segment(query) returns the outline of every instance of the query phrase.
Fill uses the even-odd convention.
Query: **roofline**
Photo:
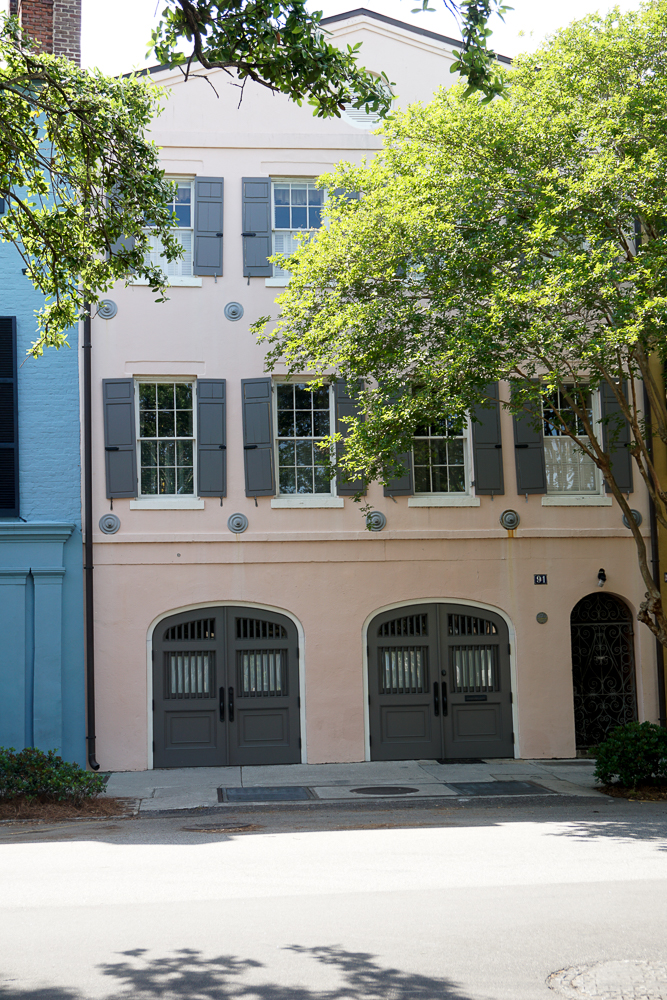
[[[332,15],[322,19],[319,23],[324,26],[359,16],[365,16],[419,35],[440,41],[458,48],[463,48],[463,42],[459,39],[455,39],[373,11],[363,8],[358,8],[336,15]],[[123,78],[128,78],[133,75],[144,76],[170,69],[178,69],[177,65],[160,64],[119,75]],[[512,60],[508,57],[496,53],[496,60],[511,66]]]
[[[364,8],[359,8],[336,15],[332,15],[322,19],[319,24],[325,25],[346,20],[358,16],[365,16],[419,35],[434,39],[459,48],[463,48],[463,43],[460,39],[456,39],[414,25]],[[511,58],[497,54],[497,60],[508,65],[512,63]]]

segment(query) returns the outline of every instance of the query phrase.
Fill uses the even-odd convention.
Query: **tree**
[[[667,624],[658,582],[651,575],[644,541],[615,470],[626,431],[635,469],[653,501],[659,523],[667,529],[667,484],[659,479],[652,453],[653,436],[667,444],[667,408],[661,374],[667,352],[667,184],[667,0],[653,0],[634,13],[589,17],[560,32],[537,53],[520,58],[508,73],[508,99],[487,104],[465,99],[463,85],[441,91],[430,105],[413,107],[384,124],[384,154],[360,169],[344,164],[324,184],[349,194],[331,198],[331,222],[280,264],[292,271],[291,283],[279,300],[279,323],[269,331],[266,316],[255,329],[269,343],[268,368],[284,359],[290,373],[315,372],[322,381],[335,372],[352,386],[365,379],[360,399],[364,420],[351,420],[341,465],[350,475],[385,480],[397,471],[396,456],[409,450],[415,427],[446,414],[457,419],[485,401],[487,384],[501,379],[510,384],[505,405],[514,413],[530,413],[537,428],[544,417],[599,469],[631,528],[647,593],[638,617],[667,646]],[[613,405],[603,420],[591,413],[590,391],[601,385]]]

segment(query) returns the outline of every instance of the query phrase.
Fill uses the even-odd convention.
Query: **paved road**
[[[558,1000],[544,980],[558,969],[614,959],[667,962],[667,804],[642,804],[604,799],[576,804],[502,807],[381,809],[252,810],[205,817],[152,818],[52,827],[0,827],[0,998],[45,1000],[108,997],[227,1000]],[[202,827],[223,823],[251,824],[244,832],[214,832]]]

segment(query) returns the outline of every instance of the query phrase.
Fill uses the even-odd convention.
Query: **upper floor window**
[[[417,427],[413,445],[414,485],[415,493],[424,493],[465,494],[469,488],[469,482],[467,454],[467,427],[464,422],[444,418],[432,424]]]
[[[577,494],[600,494],[602,486],[601,477],[593,461],[578,448],[575,442],[567,435],[563,424],[585,443],[589,441],[582,423],[561,391],[557,390],[543,401],[544,453],[548,494],[572,493]],[[581,405],[586,409],[591,423],[598,418],[598,394],[585,390],[573,390],[579,393]]]
[[[150,254],[150,261],[159,266],[168,277],[191,277],[193,273],[193,181],[188,179],[173,179],[176,185],[175,192],[171,203],[171,207],[177,218],[173,233],[183,247],[183,256],[179,259],[169,263],[162,255],[162,244],[157,236],[150,236],[151,249]]]
[[[140,496],[194,495],[194,444],[195,436],[193,403],[194,385],[191,381],[141,381],[138,385],[138,414],[140,469]]]
[[[318,189],[313,181],[299,180],[275,180],[272,185],[272,209],[273,253],[280,253],[288,256],[296,251],[298,245],[297,236],[311,230],[321,228],[323,217],[323,209],[326,193],[324,189]],[[289,279],[289,273],[274,264],[273,269],[274,278]]]
[[[279,383],[276,388],[276,432],[279,493],[284,495],[295,494],[333,494],[333,482],[329,477],[329,456],[326,451],[316,445],[329,434],[333,425],[332,410],[332,392],[329,386],[311,390],[307,383]]]

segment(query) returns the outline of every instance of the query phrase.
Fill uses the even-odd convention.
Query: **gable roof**
[[[343,13],[326,17],[321,20],[322,25],[331,24],[360,16],[364,16],[416,34],[437,40],[461,49],[464,45],[460,39],[454,39],[448,36],[428,30],[406,22],[363,8],[358,8]],[[497,55],[498,61],[510,65],[512,61],[508,56]]]

